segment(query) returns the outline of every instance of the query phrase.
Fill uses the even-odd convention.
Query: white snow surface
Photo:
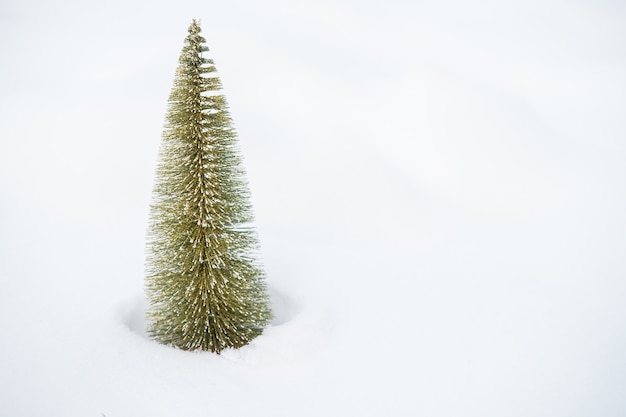
[[[77,1],[8,0],[0,12],[0,274],[0,415],[13,417],[330,416],[624,417],[626,404],[626,3],[612,0],[438,1],[201,2]],[[191,18],[199,18],[229,99],[249,179],[276,320],[252,345],[220,355],[186,352],[157,344],[145,336],[143,281],[144,244],[150,195],[166,104],[182,42]]]

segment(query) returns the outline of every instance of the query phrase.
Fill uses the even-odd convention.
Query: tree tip
[[[192,19],[192,21],[188,29],[190,33],[196,34],[201,32],[200,23],[201,23],[200,19]]]

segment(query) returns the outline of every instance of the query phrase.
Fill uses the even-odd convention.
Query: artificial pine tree
[[[258,242],[251,223],[253,219],[248,189],[225,97],[219,93],[221,86],[213,61],[202,55],[208,50],[198,22],[194,20],[189,27],[170,96],[156,174],[148,235],[146,271],[146,290],[149,302],[148,319],[148,332],[156,341],[187,350],[208,350],[218,353],[225,349],[241,347],[260,334],[272,318],[263,274],[256,257]]]

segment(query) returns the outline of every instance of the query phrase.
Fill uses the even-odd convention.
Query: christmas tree
[[[198,22],[193,20],[180,55],[173,88],[170,97],[157,168],[147,241],[146,290],[149,302],[148,318],[148,334],[159,342],[187,350],[208,350],[218,353],[225,349],[241,347],[260,334],[271,319],[270,305],[262,270],[257,260],[258,242],[251,223],[253,219],[248,188],[226,99],[220,94],[221,86],[213,61],[202,55],[208,50]]]

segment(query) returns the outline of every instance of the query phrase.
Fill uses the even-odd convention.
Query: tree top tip
[[[192,21],[190,25],[188,30],[190,34],[191,33],[196,34],[201,32],[200,24],[200,20],[198,19],[192,19]]]

